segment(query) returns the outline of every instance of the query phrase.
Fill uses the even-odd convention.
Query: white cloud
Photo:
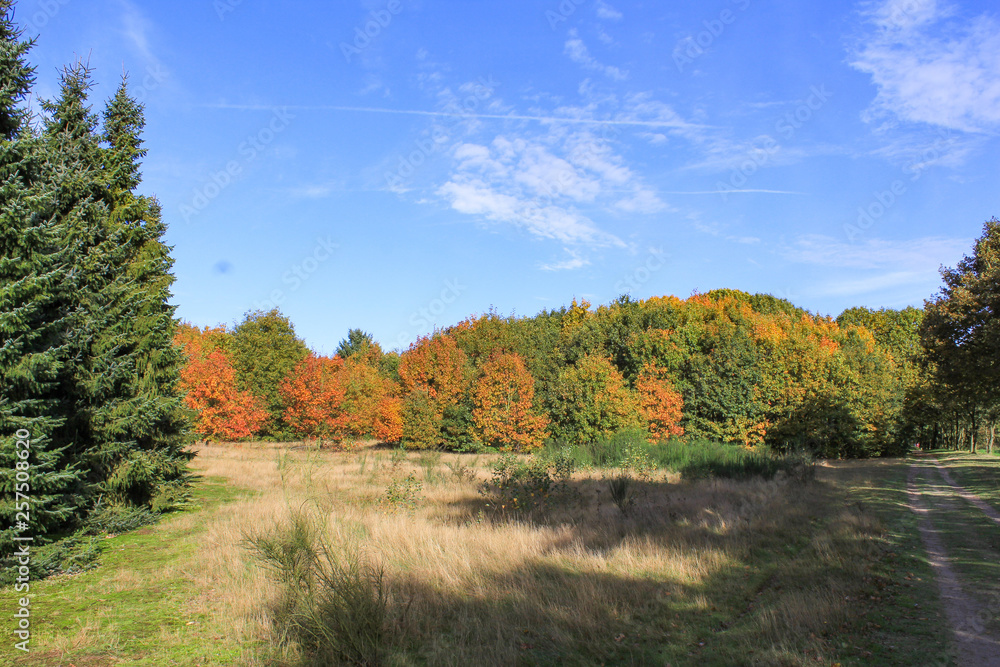
[[[816,289],[820,295],[827,296],[847,297],[883,291],[889,289],[925,283],[929,277],[926,273],[923,274],[911,271],[900,271],[870,276],[861,278],[849,279],[828,282]]]
[[[625,246],[616,236],[600,231],[588,217],[572,209],[551,205],[541,204],[536,201],[501,192],[480,180],[472,179],[467,180],[454,178],[438,189],[438,195],[448,201],[453,209],[461,213],[483,217],[489,220],[513,224],[538,237],[556,240],[566,243],[596,246]]]
[[[576,30],[570,30],[570,38],[566,42],[564,48],[564,53],[574,62],[588,70],[597,71],[614,80],[621,81],[628,78],[628,72],[614,66],[606,65],[601,64],[592,56],[584,43],[577,35]]]
[[[887,0],[868,15],[870,29],[852,53],[851,66],[870,75],[878,90],[870,116],[894,115],[906,121],[927,123],[957,130],[976,132],[995,130],[1000,124],[1000,22],[986,14],[967,21],[957,18],[953,7],[937,0]]]
[[[616,208],[626,213],[638,213],[649,214],[658,212],[667,208],[666,204],[651,190],[643,188],[638,188],[629,196],[618,200],[615,204]]]
[[[572,270],[584,267],[590,264],[589,260],[583,258],[574,250],[567,248],[563,249],[570,255],[569,259],[548,264],[544,264],[539,267],[542,270],[549,271]]]
[[[338,182],[323,183],[305,184],[289,188],[288,192],[293,197],[307,199],[320,199],[325,198],[334,192],[343,190],[345,184]]]
[[[757,237],[732,235],[723,232],[720,225],[716,223],[706,224],[700,221],[700,215],[696,213],[691,213],[687,216],[692,222],[695,229],[703,233],[708,234],[714,237],[723,239],[729,242],[745,245],[754,245],[760,243],[761,239]]]
[[[556,240],[575,246],[626,246],[616,235],[601,231],[591,217],[593,213],[628,214],[649,214],[664,210],[667,206],[624,162],[614,150],[611,138],[603,138],[587,127],[554,125],[543,132],[513,131],[495,136],[489,143],[464,142],[452,150],[454,165],[449,180],[436,191],[453,209],[461,213],[515,225],[538,237]],[[567,112],[586,114],[586,109],[576,108]]]
[[[596,11],[598,18],[606,20],[618,21],[623,18],[623,14],[619,11],[602,0],[596,0]]]
[[[142,13],[139,8],[126,0],[120,0],[123,11],[122,18],[122,33],[140,55],[149,62],[154,63],[159,61],[152,52],[148,34],[152,27],[150,22]]]

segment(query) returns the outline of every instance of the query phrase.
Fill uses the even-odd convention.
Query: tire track
[[[1000,526],[1000,512],[973,493],[970,492],[962,486],[954,481],[947,469],[943,467],[937,459],[933,458],[928,458],[934,465],[941,476],[947,484],[951,486],[954,491],[963,498],[980,509],[988,517]]]
[[[1000,609],[1000,604],[984,605],[965,593],[962,580],[953,567],[942,537],[931,522],[929,509],[925,503],[918,481],[920,467],[915,463],[910,466],[907,483],[907,489],[911,509],[919,516],[918,529],[938,586],[941,600],[953,634],[955,648],[954,661],[963,667],[1000,667],[1000,639],[988,634],[983,623]],[[942,478],[953,491],[958,491],[943,473]],[[946,506],[953,505],[951,498],[944,498],[941,504]]]

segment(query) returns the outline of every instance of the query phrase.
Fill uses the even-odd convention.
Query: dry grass
[[[201,473],[253,491],[252,497],[230,504],[209,523],[199,559],[205,568],[194,575],[231,618],[231,628],[247,640],[280,645],[281,636],[268,613],[281,593],[267,571],[251,563],[243,541],[249,533],[288,524],[292,511],[305,509],[323,521],[330,544],[384,568],[390,591],[388,662],[426,661],[435,664],[546,664],[570,653],[578,659],[642,661],[671,640],[666,619],[700,614],[711,618],[728,605],[733,612],[754,598],[753,589],[725,591],[727,580],[744,581],[752,553],[769,539],[788,540],[800,527],[816,491],[790,482],[709,480],[686,484],[674,477],[643,485],[636,511],[626,518],[614,507],[598,474],[575,474],[569,500],[535,521],[493,523],[485,516],[476,481],[486,479],[492,457],[479,456],[472,467],[468,455],[400,454],[368,447],[348,454],[268,446],[202,446],[194,463]],[[801,644],[802,634],[840,625],[849,611],[840,589],[820,580],[816,586],[792,592],[750,614],[748,630],[776,646]],[[854,552],[845,550],[845,540],[873,535],[869,520],[849,512],[813,538],[799,566],[844,567]],[[393,507],[385,503],[386,486],[411,474],[423,485],[415,508]],[[272,659],[295,661],[295,647],[284,646]],[[768,651],[786,662],[788,651]]]

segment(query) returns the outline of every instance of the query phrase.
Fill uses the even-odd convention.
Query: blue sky
[[[83,57],[94,69],[93,105],[100,110],[125,69],[147,115],[143,192],[159,197],[175,259],[177,316],[199,325],[238,322],[245,311],[277,304],[312,348],[330,354],[351,327],[366,329],[388,349],[404,347],[419,335],[493,308],[502,314],[529,315],[579,299],[605,304],[626,291],[636,298],[726,287],[775,294],[812,311],[835,316],[848,306],[917,307],[940,287],[939,267],[955,265],[992,215],[1000,215],[1000,16],[992,3],[910,0],[810,3],[756,0],[717,0],[709,2],[374,0],[323,2],[256,0],[181,0],[143,3],[126,0],[20,0],[15,17],[39,38],[30,60],[38,67],[37,96],[54,96],[61,66]]]

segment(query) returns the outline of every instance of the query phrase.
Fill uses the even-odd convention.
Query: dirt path
[[[1000,526],[1000,512],[974,494],[955,482],[946,468],[942,466],[938,460],[934,458],[928,458],[935,466],[937,470],[942,477],[954,490],[960,496],[980,509],[985,514],[996,523]]]
[[[989,667],[1000,666],[1000,638],[990,635],[984,626],[984,622],[999,612],[996,602],[992,605],[985,605],[965,592],[968,588],[953,567],[943,539],[931,522],[929,510],[923,496],[929,491],[922,490],[918,478],[922,468],[919,464],[915,463],[910,466],[908,478],[908,491],[911,509],[920,516],[919,529],[924,546],[936,576],[942,602],[953,632],[955,649],[952,657],[957,664],[963,667]],[[995,510],[973,494],[956,484],[937,461],[932,460],[936,471],[948,487],[934,491],[940,508],[955,509],[954,494],[959,495],[980,509],[993,520],[1000,524],[1000,516]]]

